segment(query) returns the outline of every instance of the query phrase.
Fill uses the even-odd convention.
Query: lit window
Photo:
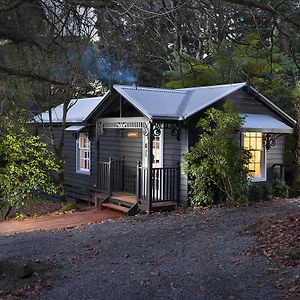
[[[77,143],[78,147],[77,154],[77,171],[83,173],[88,173],[89,175],[90,169],[90,143],[89,138],[87,133],[79,133],[79,137]]]
[[[265,152],[263,144],[263,136],[261,132],[245,132],[244,134],[243,145],[244,143],[244,148],[250,151],[251,157],[251,158],[247,167],[248,167],[249,171],[249,175],[253,176],[254,181],[256,179],[264,180],[265,178]]]

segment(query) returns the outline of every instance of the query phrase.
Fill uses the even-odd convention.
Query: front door
[[[162,178],[160,178],[160,174],[163,172],[159,172],[158,168],[162,168],[163,166],[163,130],[161,130],[161,134],[159,136],[155,136],[153,139],[152,156],[152,168],[154,169],[152,174],[153,178],[153,197],[156,198],[161,194]],[[147,168],[148,166],[148,136],[143,136],[143,167]]]

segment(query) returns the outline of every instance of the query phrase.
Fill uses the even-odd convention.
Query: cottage
[[[171,208],[178,204],[184,206],[188,206],[188,184],[186,176],[180,171],[183,155],[195,142],[199,134],[196,125],[205,110],[211,107],[221,107],[227,100],[241,114],[246,118],[240,132],[242,145],[251,149],[253,157],[249,166],[253,181],[264,181],[283,176],[284,168],[284,136],[293,132],[295,121],[252,87],[244,83],[222,85],[190,88],[174,90],[133,86],[114,85],[104,97],[85,99],[81,99],[74,103],[68,114],[65,143],[65,169],[68,198],[88,200],[94,197],[100,205],[122,210],[128,214],[133,214],[139,209],[147,212]],[[59,128],[61,122],[62,106],[53,109],[54,121]],[[35,119],[46,126],[49,121],[47,111]]]

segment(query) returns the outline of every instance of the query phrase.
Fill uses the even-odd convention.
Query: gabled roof
[[[87,118],[96,108],[100,104],[104,97],[95,97],[91,98],[72,99],[69,104],[69,109],[67,115],[67,123],[77,123],[84,122]],[[63,115],[63,104],[62,104],[52,108],[52,119],[53,123],[61,123]],[[34,121],[40,123],[49,123],[49,113],[50,112],[46,111],[38,115],[33,118]]]
[[[230,84],[210,86],[190,88],[180,89],[176,90],[144,87],[139,87],[120,85],[113,85],[113,88],[125,98],[142,113],[150,119],[160,119],[164,118],[169,119],[183,120],[202,110],[220,100],[240,89],[246,86],[246,83],[236,83],[234,84]]]
[[[273,103],[253,88],[244,83],[239,83],[199,87],[179,89],[175,90],[169,89],[143,87],[120,85],[113,85],[113,89],[127,100],[138,110],[145,116],[151,120],[155,119],[176,120],[184,120],[205,109],[237,91],[246,87],[249,93],[251,93],[268,107],[282,118],[289,124],[293,125],[296,123],[293,119],[280,109]],[[67,115],[67,123],[80,123],[88,120],[112,93],[108,92],[102,97],[86,98],[77,100],[73,99],[70,103],[70,108]],[[52,113],[53,123],[62,123],[63,105],[60,105],[52,109]],[[49,123],[49,118],[48,111],[34,117],[34,122],[40,122]]]

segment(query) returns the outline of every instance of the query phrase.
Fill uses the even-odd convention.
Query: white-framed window
[[[249,173],[252,177],[252,181],[265,181],[266,179],[266,153],[265,148],[263,142],[263,133],[261,132],[244,132],[243,140],[243,144],[244,148],[250,151],[251,157],[251,158],[248,165]]]
[[[78,135],[77,144],[77,172],[80,173],[86,174],[90,175],[91,161],[91,155],[90,142],[89,138],[88,133],[84,132],[80,132]]]

